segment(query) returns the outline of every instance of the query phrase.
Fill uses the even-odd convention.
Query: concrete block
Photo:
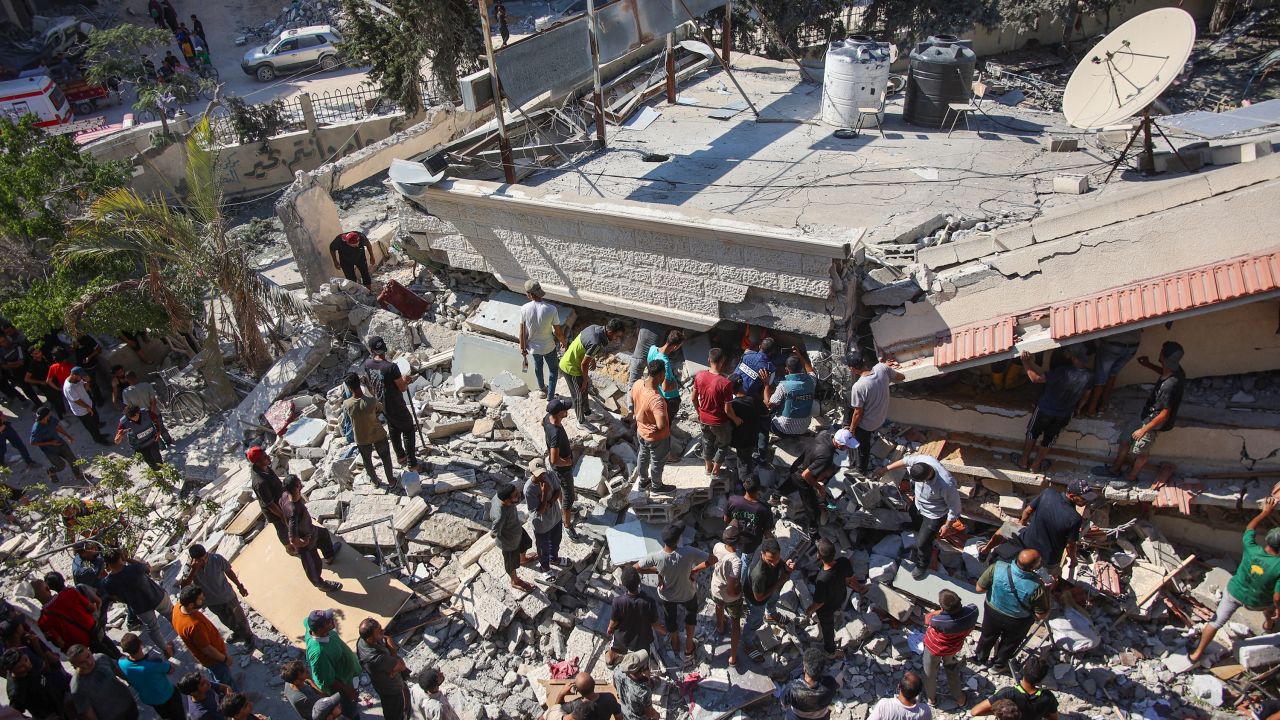
[[[491,434],[494,429],[495,423],[493,418],[479,418],[475,423],[471,431],[473,435],[480,436],[487,436]]]
[[[309,460],[295,458],[288,461],[287,466],[287,472],[292,475],[296,475],[305,482],[311,478],[314,474],[316,469],[314,463]]]
[[[326,421],[314,418],[304,417],[297,420],[289,426],[283,437],[286,443],[294,447],[318,447],[323,441],[328,429]]]
[[[1090,189],[1088,176],[1084,175],[1059,175],[1054,178],[1053,185],[1053,192],[1063,194],[1084,194]]]
[[[459,333],[456,340],[452,367],[455,372],[476,373],[485,378],[493,378],[505,371],[522,380],[530,387],[537,387],[536,377],[533,373],[533,363],[529,362],[529,370],[523,370],[523,358],[517,344],[485,336],[468,333]]]
[[[429,511],[429,505],[419,496],[414,496],[393,516],[393,528],[400,533],[405,533],[417,526]]]
[[[468,330],[518,342],[521,322],[521,307],[528,301],[526,296],[509,291],[500,291],[481,304],[474,313],[463,323]],[[557,306],[560,324],[567,328],[571,326],[577,314],[572,307],[564,306]]]
[[[1201,168],[1204,164],[1202,153],[1198,150],[1193,149],[1188,152],[1180,151],[1176,154],[1171,152],[1165,153],[1156,153],[1153,157],[1153,168],[1156,173],[1171,172],[1192,172]]]
[[[1280,662],[1280,632],[1237,641],[1235,645],[1239,662],[1251,671],[1260,671]]]
[[[939,592],[944,589],[950,590],[959,595],[964,603],[976,605],[979,609],[979,625],[985,612],[985,597],[975,591],[974,586],[956,579],[931,572],[920,580],[914,579],[907,568],[899,568],[891,585],[911,596],[931,605],[936,604]]]
[[[906,278],[892,283],[880,288],[862,294],[863,305],[895,307],[909,302],[923,291],[912,278]]]
[[[1185,652],[1173,652],[1161,658],[1164,665],[1167,670],[1176,675],[1184,673],[1191,669],[1192,664]]]
[[[1219,707],[1223,704],[1225,687],[1224,683],[1213,675],[1203,674],[1193,676],[1190,687],[1191,692],[1199,699],[1214,707]]]
[[[901,594],[890,587],[881,583],[868,583],[866,597],[870,603],[882,611],[900,622],[904,622],[910,618],[915,606],[914,600]]]
[[[268,410],[273,403],[297,390],[311,375],[323,359],[329,355],[331,344],[331,335],[322,328],[310,327],[300,334],[293,349],[286,352],[267,370],[254,388],[228,417],[227,426],[235,438],[242,434],[241,423],[259,424],[260,416]]]
[[[461,372],[452,378],[451,386],[455,395],[465,393],[477,393],[485,390],[485,379],[480,373]]]
[[[997,245],[992,235],[981,233],[952,244],[959,262],[966,262],[986,256],[996,252],[1000,249]]]
[[[427,439],[441,439],[465,432],[470,432],[475,423],[474,419],[466,418],[468,419],[446,419],[432,426],[427,433]]]
[[[920,249],[917,253],[916,260],[930,268],[939,268],[960,263],[954,244],[946,244]]]
[[[1213,165],[1230,165],[1234,164],[1252,162],[1273,152],[1270,140],[1258,140],[1258,141],[1214,147],[1210,148],[1211,152],[1211,161]]]
[[[1127,130],[1110,130],[1097,133],[1097,143],[1102,147],[1121,148],[1128,143],[1133,131]]]
[[[438,494],[473,488],[477,485],[476,474],[474,470],[460,470],[453,472],[448,472],[437,475],[433,488],[433,493]]]
[[[1280,155],[1271,155],[1250,163],[1239,164],[1221,168],[1203,174],[1215,195],[1274,179],[1280,175]]]
[[[1052,152],[1072,152],[1077,151],[1079,147],[1079,143],[1078,138],[1055,138],[1050,140],[1049,150]]]
[[[604,482],[604,464],[601,458],[589,455],[582,455],[573,468],[573,475],[574,485],[577,490],[585,491],[600,496],[608,495],[608,489]]]
[[[528,385],[524,380],[513,375],[509,372],[503,372],[492,379],[489,383],[489,388],[505,396],[523,397],[528,396],[530,389]]]
[[[1030,223],[1014,227],[997,230],[992,235],[998,248],[1005,251],[1018,249],[1033,244],[1035,240]]]

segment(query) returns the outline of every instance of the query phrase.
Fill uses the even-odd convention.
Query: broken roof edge
[[[708,331],[719,322],[720,318],[648,304],[618,297],[546,282],[539,283],[549,299],[572,305],[618,314],[641,320],[646,320],[679,327],[700,332]],[[524,283],[531,278],[494,272],[494,277],[515,293],[524,293]]]
[[[620,199],[595,198],[564,192],[549,193],[537,187],[514,186],[488,181],[455,179],[424,187],[418,193],[410,193],[402,186],[392,183],[392,187],[421,206],[428,207],[432,196],[454,194],[466,195],[487,206],[509,210],[515,205],[522,211],[538,215],[577,219],[579,214],[608,218],[610,222],[621,227],[662,232],[678,228],[682,234],[698,236],[702,239],[749,247],[757,247],[831,259],[845,259],[865,232],[865,228],[846,228],[847,238],[821,238],[778,227],[742,222],[725,215],[698,210],[655,208],[652,204]]]

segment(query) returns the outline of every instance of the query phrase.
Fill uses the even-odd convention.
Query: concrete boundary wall
[[[832,317],[826,306],[832,292],[832,262],[845,260],[863,232],[853,228],[842,238],[820,238],[793,231],[737,221],[728,216],[699,211],[655,207],[645,203],[544,192],[538,188],[510,187],[486,181],[446,181],[416,192],[401,207],[401,223],[411,241],[455,267],[492,273],[517,293],[529,277],[538,280],[550,297],[560,301],[704,331],[723,319],[748,321],[782,330],[823,337],[831,330]]]

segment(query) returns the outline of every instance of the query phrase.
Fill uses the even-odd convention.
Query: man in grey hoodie
[[[516,573],[520,566],[536,558],[536,554],[523,554],[534,545],[522,526],[517,507],[522,497],[520,489],[516,485],[504,484],[498,488],[490,507],[491,526],[490,531],[503,555],[505,569],[509,576],[512,587],[527,591],[532,590],[533,586],[519,578]]]
[[[553,582],[557,576],[551,565],[563,566],[568,564],[567,560],[559,555],[563,532],[562,511],[563,491],[558,474],[548,473],[545,461],[541,458],[535,458],[528,463],[529,478],[523,489],[533,528],[538,560],[547,582]]]

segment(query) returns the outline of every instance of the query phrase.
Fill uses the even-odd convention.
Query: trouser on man
[[[409,467],[416,465],[415,422],[412,418],[398,418],[386,417],[390,442],[398,458],[403,458],[402,465]]]
[[[722,465],[731,441],[732,425],[728,423],[717,425],[711,425],[703,423],[701,429],[702,455],[704,462],[710,462],[717,466]]]
[[[239,600],[233,600],[227,603],[207,605],[208,609],[232,632],[230,638],[232,642],[246,642],[253,646],[255,639]]]
[[[938,656],[933,654],[926,646],[923,651],[924,678],[925,692],[930,704],[936,704],[937,694],[937,680],[940,664],[945,672],[952,698],[960,705],[965,694],[961,671],[963,664],[958,655]]]
[[[1022,643],[1026,638],[1034,622],[1034,616],[1029,615],[1023,618],[1015,618],[998,611],[987,602],[983,619],[983,624],[975,653],[978,663],[986,664],[991,658],[991,665],[1000,668],[1006,667]],[[995,653],[992,658],[993,648]]]
[[[34,461],[21,438],[11,424],[7,424],[3,432],[0,432],[0,464],[3,464],[7,450],[7,446],[10,444],[14,445],[25,463],[29,465],[34,464]]]
[[[771,596],[762,604],[758,605],[752,602],[747,601],[747,614],[744,624],[742,636],[750,641],[758,643],[757,633],[764,623],[766,617],[777,615],[777,604],[778,594]]]
[[[552,561],[558,558],[563,534],[563,523],[557,523],[555,527],[545,532],[535,532],[535,543],[540,567],[544,572],[550,570]]]
[[[171,615],[173,607],[170,599],[166,593],[158,605],[151,610],[137,613],[137,617],[144,627],[146,633],[156,647],[163,651],[171,641],[162,626],[170,624],[168,619]]]
[[[573,405],[576,419],[581,423],[585,422],[589,409],[589,401],[588,392],[584,384],[590,382],[588,378],[566,374],[566,382],[568,386],[571,401]]]
[[[46,471],[53,482],[57,482],[57,474],[69,466],[75,479],[82,482],[86,481],[86,476],[77,464],[79,459],[65,442],[50,446],[46,445],[38,446],[50,463],[50,468]]]
[[[639,437],[639,450],[637,454],[637,473],[642,486],[651,483],[655,485],[661,485],[662,477],[672,443],[671,436],[669,435],[661,439],[654,441],[649,441]]]
[[[839,611],[835,610],[827,611],[823,608],[814,613],[818,622],[824,651],[829,654],[836,652],[837,648],[835,637],[836,616]]]
[[[185,710],[183,700],[183,695],[175,689],[173,693],[168,700],[160,704],[151,706],[162,720],[186,720]]]
[[[366,474],[375,485],[379,482],[375,472],[373,460],[373,454],[375,450],[381,460],[388,485],[393,486],[397,484],[392,473],[391,451],[388,439],[384,438],[378,442],[358,445],[357,447],[362,459]]]
[[[228,661],[225,660],[214,665],[206,666],[213,678],[218,682],[229,687],[234,691],[239,690],[233,675]]]
[[[358,282],[367,287],[371,285],[371,277],[366,256],[362,256],[358,261],[352,262],[343,261],[340,263],[343,274],[345,278],[353,282]],[[359,273],[359,279],[357,279],[357,270]]]
[[[94,412],[83,415],[77,416],[80,421],[94,441],[99,444],[108,444],[107,439],[103,436],[99,427],[99,419],[97,413]]]
[[[403,720],[407,717],[406,710],[409,700],[407,686],[402,685],[397,692],[383,693],[374,688],[380,701],[383,720]]]
[[[23,397],[34,405],[39,405],[40,401],[33,389],[17,371],[0,371],[0,389],[10,400],[16,400]]]
[[[322,570],[321,557],[326,562],[332,562],[336,557],[336,550],[331,536],[327,529],[316,526],[315,531],[315,536],[308,548],[298,550],[298,556],[301,561],[308,580],[317,587],[324,587],[324,582],[322,578]]]
[[[135,455],[141,457],[148,466],[154,470],[158,470],[163,463],[159,442],[157,441],[150,444],[134,450]]]
[[[808,520],[807,528],[811,533],[816,532],[821,523],[821,504],[817,492],[800,474],[792,472],[787,480],[780,484],[778,488],[779,492],[785,495],[797,491]]]
[[[934,544],[939,532],[946,523],[946,517],[936,518],[921,517],[915,538],[916,545],[910,550],[909,558],[916,566],[927,570],[932,562]]]
[[[534,354],[534,372],[539,388],[549,398],[555,395],[559,372],[559,354],[554,348],[551,352],[543,354]],[[544,382],[544,365],[546,365],[549,376],[549,382]]]

